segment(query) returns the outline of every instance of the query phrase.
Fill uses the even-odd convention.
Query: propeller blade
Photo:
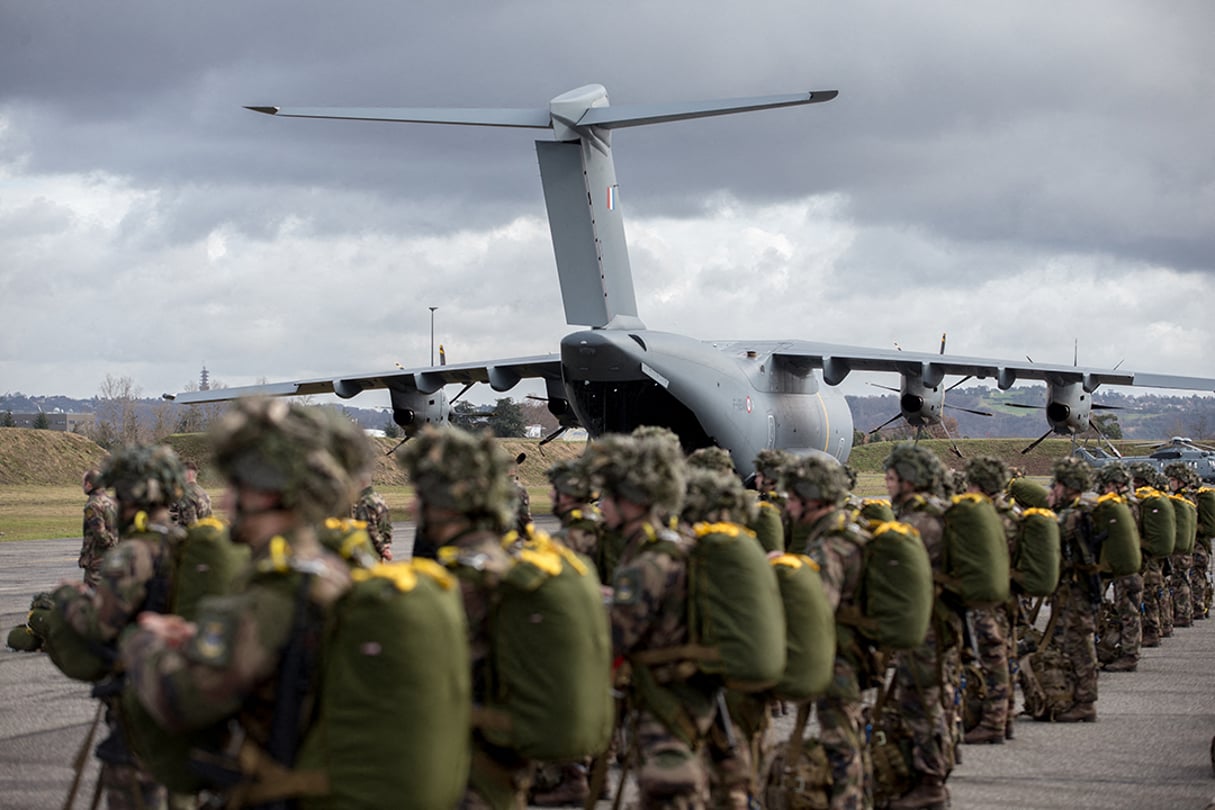
[[[1028,409],[1040,410],[1044,406],[1038,405],[1027,404],[1017,403],[1006,403],[1006,406],[1015,408]]]
[[[391,456],[411,437],[407,434],[395,445],[390,449],[383,454],[386,456]]]
[[[943,332],[941,337],[939,354],[944,356],[945,352],[947,333]]]
[[[459,398],[464,394],[476,383],[468,383],[462,388],[458,394],[449,401],[449,405],[454,405]]]
[[[989,412],[952,405],[947,403],[943,406],[949,409],[961,411],[975,415],[990,417],[994,416],[994,414]]]
[[[959,458],[965,458],[959,447],[943,422],[939,424],[951,446],[951,451]]]
[[[1099,404],[1094,403],[1090,406],[1094,410],[1119,410],[1126,409],[1122,406],[1118,406]]]
[[[561,426],[557,430],[545,437],[539,442],[538,446],[543,446],[559,437],[569,429],[565,426]]]
[[[1098,436],[1105,444],[1114,456],[1118,458],[1122,458],[1122,455],[1112,443],[1107,435],[1100,427],[1098,423],[1094,421],[1090,421],[1090,426]]]
[[[902,418],[902,414],[900,413],[870,431],[869,430],[869,435],[872,435],[888,425]]]
[[[1048,430],[1048,431],[1025,448],[1021,452],[1022,454],[1026,454],[1031,451],[1042,442],[1053,434],[1055,430]]]
[[[968,375],[945,389],[946,393],[958,387],[973,378],[972,375]]]
[[[900,389],[872,382],[868,382],[871,386],[881,388],[881,389],[898,393]]]

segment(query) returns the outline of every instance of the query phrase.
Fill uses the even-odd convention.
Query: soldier
[[[921,646],[897,653],[893,698],[912,736],[912,769],[916,783],[910,791],[889,804],[891,810],[945,807],[950,796],[945,784],[955,762],[954,673],[960,671],[961,618],[955,608],[938,596],[932,623]],[[884,462],[886,486],[896,517],[919,531],[934,570],[941,571],[943,552],[943,514],[946,506],[939,496],[944,467],[933,453],[914,444],[902,442],[895,446]]]
[[[118,542],[117,507],[114,501],[98,483],[100,471],[94,468],[87,471],[83,476],[82,487],[88,498],[83,510],[82,544],[77,566],[84,570],[83,579],[85,585],[95,588],[99,581],[99,571],[104,554]]]
[[[468,622],[474,706],[484,703],[489,682],[490,622],[495,590],[511,566],[511,558],[501,542],[504,533],[517,517],[518,494],[511,476],[511,460],[489,434],[474,435],[453,427],[427,427],[407,444],[399,459],[417,493],[419,522],[425,524],[427,544],[438,548],[438,559],[456,574],[459,580]],[[532,775],[532,763],[516,752],[493,745],[474,728],[473,737],[474,754],[468,789],[461,808],[523,808]]]
[[[1092,490],[1093,476],[1091,468],[1077,457],[1065,457],[1055,462],[1050,492],[1052,506],[1059,515],[1061,548],[1063,557],[1058,588],[1051,598],[1053,633],[1043,642],[1056,645],[1067,660],[1074,686],[1074,705],[1053,719],[1059,722],[1094,722],[1098,716],[1095,705],[1098,698],[1097,659],[1095,644],[1096,611],[1101,601],[1101,585],[1097,567],[1098,562],[1093,542],[1092,509],[1096,506],[1097,496]]]
[[[197,464],[193,461],[186,461],[184,466],[186,471],[186,483],[184,495],[171,509],[171,515],[174,523],[183,527],[188,527],[200,520],[212,516],[212,503],[209,495],[197,481]]]
[[[845,506],[849,485],[842,466],[826,456],[802,457],[784,467],[784,484],[788,494],[787,508],[791,521],[790,551],[811,557],[818,564],[823,586],[836,615],[836,648],[833,680],[826,694],[814,702],[820,728],[820,740],[831,766],[832,782],[829,806],[832,810],[859,810],[873,805],[873,789],[864,762],[864,727],[861,689],[879,674],[871,646],[846,618],[860,615],[865,545],[870,536],[855,523]]]
[[[1141,620],[1141,647],[1158,647],[1162,638],[1171,635],[1171,603],[1168,598],[1168,585],[1164,567],[1169,564],[1167,558],[1151,554],[1145,549],[1143,553],[1143,596]],[[1133,462],[1128,468],[1136,495],[1137,504],[1142,498],[1157,494],[1155,484],[1158,474],[1154,467],[1146,462]],[[1141,533],[1143,533],[1142,514],[1138,514]],[[1166,607],[1168,611],[1167,628],[1164,613]]]
[[[1137,669],[1143,635],[1141,612],[1144,594],[1144,578],[1141,572],[1113,578],[1114,599],[1113,612],[1115,620],[1110,628],[1110,638],[1102,638],[1102,649],[1111,651],[1107,655],[1116,655],[1102,665],[1102,670],[1113,672],[1129,672]],[[1118,461],[1104,465],[1096,471],[1096,477],[1102,493],[1113,493],[1127,498],[1138,519],[1138,502],[1130,490],[1131,476],[1126,466]]]
[[[1177,551],[1170,556],[1171,568],[1170,580],[1172,599],[1172,623],[1174,627],[1190,627],[1193,623],[1193,595],[1189,577],[1193,566],[1193,550],[1185,553]],[[1187,491],[1193,471],[1183,462],[1172,462],[1164,467],[1163,476],[1167,482],[1165,492],[1174,498],[1182,498],[1193,506],[1194,498]]]
[[[520,536],[526,536],[533,521],[530,509],[530,496],[526,488],[522,483],[519,477],[519,467],[526,459],[526,453],[519,453],[514,460],[514,466],[511,475],[516,494],[517,501],[514,527]]]
[[[361,489],[358,496],[350,511],[351,517],[365,523],[368,536],[376,552],[382,561],[391,561],[393,557],[392,547],[393,533],[390,510],[384,500],[373,488],[371,472],[366,472],[360,478]]]
[[[748,498],[754,506],[747,508],[746,527],[756,534],[757,539],[767,553],[780,553],[784,551],[784,537],[783,516],[775,504],[769,504],[756,493],[749,493]],[[687,461],[689,468],[705,469],[736,478],[733,461],[729,452],[722,448],[714,446],[697,449],[689,456]]]
[[[1015,599],[1008,603],[989,608],[969,608],[968,622],[973,635],[986,690],[980,724],[965,734],[964,741],[969,744],[985,743],[1000,744],[1013,737],[1013,720],[1015,703],[1011,665],[1015,660],[1015,640],[1012,634],[1014,625],[1010,613],[1010,605],[1016,605]],[[1007,467],[1000,459],[990,456],[981,456],[970,460],[965,467],[966,491],[981,493],[991,498],[1002,520],[1011,553],[1017,526],[1017,514],[1003,495],[1009,479]]]
[[[118,449],[106,460],[94,487],[111,487],[115,491],[120,542],[104,555],[94,588],[65,584],[54,593],[55,609],[73,634],[98,650],[108,667],[120,634],[133,624],[139,611],[167,609],[167,583],[161,582],[158,573],[170,567],[174,545],[184,537],[184,531],[171,525],[169,509],[184,493],[185,473],[178,456],[167,446],[140,445]],[[96,750],[100,762],[99,789],[104,790],[110,808],[151,808],[164,806],[166,793],[141,767],[128,749],[121,723],[120,696],[123,682],[111,676],[94,687],[94,695],[103,699],[109,736]]]
[[[321,546],[315,529],[328,516],[348,512],[359,476],[370,462],[370,449],[362,432],[346,418],[276,399],[240,399],[211,430],[217,467],[227,481],[226,501],[233,540],[250,546],[252,563],[246,588],[238,594],[202,601],[194,623],[173,615],[142,614],[138,630],[124,635],[120,658],[140,702],[164,730],[183,733],[234,718],[239,726],[240,764],[231,763],[236,783],[222,786],[222,807],[261,805],[267,792],[279,790],[302,742],[320,673],[317,646],[332,606],[350,586],[350,573],[341,559]]]
[[[597,440],[587,451],[592,480],[602,493],[600,505],[606,526],[624,539],[623,553],[613,579],[611,617],[613,650],[618,659],[631,662],[629,708],[636,757],[640,760],[637,777],[642,808],[704,808],[708,795],[708,775],[704,757],[704,742],[715,715],[718,683],[695,670],[689,673],[675,664],[651,666],[637,661],[643,653],[684,646],[690,642],[687,611],[688,591],[686,552],[691,540],[667,528],[663,516],[678,513],[684,492],[684,466],[678,445],[656,435],[643,438],[608,435]]]
[[[584,460],[580,457],[554,463],[546,472],[551,485],[552,513],[561,521],[561,529],[555,536],[571,549],[597,560],[603,532],[603,517],[593,503],[596,497]]]

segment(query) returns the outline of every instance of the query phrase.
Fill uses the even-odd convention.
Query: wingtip
[[[252,111],[270,115],[276,115],[280,108],[276,106],[245,106],[244,108]]]

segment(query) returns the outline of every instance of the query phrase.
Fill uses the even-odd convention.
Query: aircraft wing
[[[558,355],[551,354],[484,362],[394,369],[387,371],[199,391],[165,394],[164,398],[183,404],[193,404],[232,400],[248,396],[294,396],[332,393],[344,399],[352,397],[364,390],[381,389],[414,390],[430,394],[449,384],[487,383],[496,391],[502,392],[511,389],[522,379],[561,380],[561,365]]]
[[[980,379],[993,378],[1001,389],[1006,389],[1018,380],[1041,380],[1056,384],[1080,382],[1090,392],[1102,384],[1215,392],[1215,379],[1115,369],[1107,369],[958,356],[953,355],[870,348],[802,341],[762,341],[758,342],[724,341],[713,344],[728,353],[752,351],[772,356],[795,370],[820,370],[827,385],[838,385],[853,371],[895,372],[920,377],[928,384],[935,385],[946,375],[968,376]]]

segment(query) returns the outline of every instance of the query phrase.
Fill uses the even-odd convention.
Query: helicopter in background
[[[1215,448],[1206,447],[1184,437],[1173,437],[1167,442],[1155,446],[1150,454],[1142,456],[1124,456],[1116,455],[1116,448],[1111,447],[1112,453],[1100,447],[1094,448],[1077,447],[1072,454],[1083,460],[1096,469],[1111,463],[1120,462],[1126,464],[1142,462],[1147,463],[1162,472],[1167,465],[1180,461],[1196,471],[1203,482],[1215,485]]]

